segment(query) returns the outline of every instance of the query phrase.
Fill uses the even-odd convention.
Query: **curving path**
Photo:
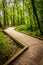
[[[14,28],[8,28],[3,31],[5,32],[13,38],[16,38],[17,40],[22,42],[29,47],[25,52],[20,55],[17,59],[12,61],[9,65],[43,65],[43,41],[33,37],[27,35],[14,30]]]

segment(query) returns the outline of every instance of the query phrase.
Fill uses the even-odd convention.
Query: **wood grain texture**
[[[29,49],[28,49],[17,58],[10,63],[9,65],[43,65],[43,41],[38,39],[24,34],[17,31],[13,30],[13,28],[8,28],[4,30],[7,34],[9,34],[14,38],[15,37],[19,40],[23,42],[23,43],[29,47]]]

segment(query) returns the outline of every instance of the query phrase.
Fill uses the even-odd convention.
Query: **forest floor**
[[[12,28],[8,28],[4,30],[4,31],[12,37],[15,38],[15,37],[19,40],[20,40],[29,47],[25,52],[20,55],[17,59],[12,61],[11,64],[8,65],[43,65],[43,41],[28,35],[21,33],[17,31]]]

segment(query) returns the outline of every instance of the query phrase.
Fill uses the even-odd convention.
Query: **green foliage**
[[[15,29],[19,31],[28,35],[31,35],[35,37],[36,36],[38,37],[36,38],[40,38],[43,39],[43,34],[41,37],[39,29],[31,31],[29,27],[26,26],[28,25],[19,25],[21,26],[17,26]]]
[[[1,28],[0,31],[0,35],[1,33],[0,37],[0,65],[4,62],[2,61],[5,61],[8,56],[9,56],[12,51],[12,50],[11,46],[7,43],[8,41],[7,37],[5,36],[3,32],[1,32],[2,30]]]
[[[4,4],[3,2],[4,0],[0,0],[0,11],[1,9],[4,13],[4,10],[6,15],[5,16],[5,20],[7,21],[2,21],[4,20],[4,16],[3,18],[4,14],[3,16],[0,16],[0,21],[3,25],[1,26],[7,26],[5,27],[14,26],[18,26],[19,30],[20,29],[22,30],[22,29],[34,31],[37,29],[38,29],[38,25],[35,14],[34,14],[32,5],[31,0],[21,0],[23,1],[19,0],[11,0],[13,1],[13,5],[10,5],[11,2],[6,2],[6,0],[5,1]],[[43,11],[43,0],[34,0],[34,2],[36,9],[39,20],[40,24],[40,28],[42,29],[43,32],[43,13],[42,15]],[[3,4],[6,6],[4,7],[3,8]],[[19,25],[21,25],[21,27],[19,28]],[[24,26],[24,27],[22,26],[23,24]],[[5,22],[6,24],[3,23]],[[1,6],[2,6],[2,7],[1,8]],[[25,24],[26,25],[24,25],[24,24]]]
[[[16,29],[17,30],[27,30],[31,28],[27,25],[19,25],[21,26],[17,26]]]
[[[43,0],[35,0],[35,4],[38,16],[40,23],[40,25],[43,31]]]

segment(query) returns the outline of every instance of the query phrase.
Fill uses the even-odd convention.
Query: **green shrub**
[[[17,26],[16,29],[17,30],[28,30],[29,29],[28,25],[19,25],[21,26]]]
[[[2,65],[2,64],[6,59],[7,61],[8,56],[12,53],[12,46],[11,48],[10,44],[8,44],[8,39],[6,38],[6,34],[5,36],[3,32],[0,32],[0,65]]]
[[[2,54],[4,58],[10,55],[11,51],[11,48],[9,44],[7,44],[3,39],[1,43],[0,41],[0,52],[1,54],[0,57]]]

